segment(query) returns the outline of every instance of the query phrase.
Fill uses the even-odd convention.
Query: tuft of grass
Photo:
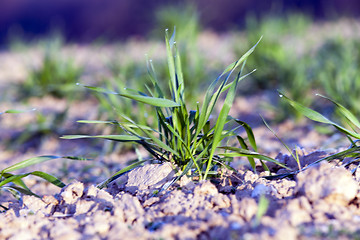
[[[175,31],[170,38],[167,29],[165,37],[169,72],[168,83],[171,99],[165,98],[165,93],[161,88],[151,60],[148,64],[148,71],[153,87],[146,86],[148,94],[130,89],[125,89],[119,92],[110,91],[102,88],[92,87],[87,87],[95,91],[124,97],[153,106],[157,119],[158,126],[157,130],[145,125],[138,124],[127,116],[122,115],[123,121],[90,121],[82,120],[81,123],[104,123],[115,124],[127,134],[119,135],[99,135],[95,136],[85,135],[70,135],[61,137],[67,139],[92,138],[100,138],[123,142],[134,142],[141,145],[157,160],[171,162],[179,172],[178,176],[162,188],[165,189],[185,174],[196,177],[200,180],[205,179],[212,175],[217,174],[216,169],[224,166],[232,169],[228,163],[236,156],[246,156],[255,171],[255,158],[259,158],[264,168],[268,170],[264,161],[271,161],[279,164],[276,160],[257,153],[257,146],[252,130],[249,125],[228,115],[236,94],[236,89],[239,82],[251,73],[243,75],[242,73],[247,59],[257,46],[258,42],[239,59],[228,66],[217,79],[212,82],[208,88],[201,106],[197,102],[195,110],[188,110],[185,99],[185,87],[180,54],[175,41]],[[147,160],[141,160],[114,174],[110,179],[99,185],[101,189],[115,179],[126,172],[144,163]],[[224,98],[224,103],[216,120],[211,122],[210,117],[218,100]],[[228,137],[236,137],[240,145],[240,148],[221,145]],[[246,130],[247,137],[243,138],[237,134],[236,130],[242,127]],[[233,121],[237,124],[237,128],[227,130],[226,126]],[[232,81],[231,77],[238,67],[240,69]],[[249,150],[249,145],[254,150]]]
[[[62,45],[60,38],[53,40],[49,40],[45,46],[45,51],[42,62],[42,66],[38,69],[34,69],[24,83],[19,86],[19,93],[22,98],[27,98],[33,96],[42,97],[46,95],[51,95],[58,98],[66,97],[69,99],[73,99],[76,85],[83,71],[83,68],[76,66],[72,60],[68,59],[62,59],[60,49]]]

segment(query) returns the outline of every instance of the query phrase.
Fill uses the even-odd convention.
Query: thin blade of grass
[[[345,128],[330,120],[318,112],[304,106],[292,100],[287,97],[282,93],[279,91],[280,96],[284,99],[292,106],[298,111],[310,119],[314,121],[332,125],[337,129],[342,132],[355,138],[360,139],[360,134],[357,133],[349,130]]]
[[[344,116],[352,123],[358,128],[360,129],[360,123],[358,119],[347,109],[342,105],[338,103],[330,98],[322,95],[320,94],[316,94],[316,95],[326,99],[330,101],[337,106],[337,107]]]
[[[232,70],[233,69],[237,68],[240,64],[250,56],[262,39],[262,36],[261,36],[257,43],[249,50],[238,60],[234,62],[227,67],[222,74],[223,75]]]
[[[135,141],[139,141],[145,139],[136,136],[130,135],[93,135],[95,136],[87,135],[66,135],[59,138],[66,139],[78,139],[87,138],[106,139],[116,141],[124,142]]]
[[[17,163],[6,168],[1,171],[1,174],[8,172],[10,172],[21,169],[37,164],[47,161],[60,158],[64,158],[60,156],[54,156],[48,155],[50,156],[42,156],[36,157],[21,161],[22,162]]]
[[[211,166],[212,160],[213,157],[216,149],[221,140],[221,137],[224,126],[226,122],[232,105],[235,98],[237,85],[240,80],[240,76],[244,67],[246,63],[246,59],[245,59],[240,72],[238,73],[237,77],[233,82],[233,83],[230,87],[227,94],[222,108],[220,112],[217,120],[215,126],[214,135],[212,141],[212,147],[210,151],[210,155],[208,160],[206,169],[204,177],[206,179],[207,176]]]
[[[10,192],[16,199],[20,200],[21,198],[21,194],[26,195],[32,195],[37,197],[40,198],[40,196],[39,196],[28,189],[22,188],[23,187],[13,186],[3,186],[1,189],[1,190],[4,189]]]
[[[250,125],[243,121],[236,119],[234,119],[234,121],[241,125],[242,126],[243,126],[247,134],[249,142],[251,146],[254,150],[255,151],[257,151],[257,146],[254,134],[251,127],[250,126]]]
[[[272,158],[262,154],[248,150],[234,147],[223,146],[219,147],[219,148],[232,151],[233,152],[225,153],[220,153],[219,155],[230,157],[242,157],[240,156],[247,157],[251,157],[266,161],[275,163],[276,164],[284,168],[288,169],[290,169],[276,160]]]
[[[98,87],[86,86],[85,87],[98,92],[109,94],[113,94],[128,98],[133,100],[147,104],[154,106],[161,107],[175,107],[180,106],[179,104],[171,100],[166,99],[162,98],[158,98],[147,96],[133,94],[123,93],[119,93],[102,88]]]
[[[239,136],[237,136],[237,139],[240,145],[243,149],[249,150],[243,138]],[[256,173],[256,165],[255,161],[253,157],[247,157],[249,162],[255,173]]]
[[[39,177],[56,186],[60,188],[67,186],[59,179],[54,176],[41,171],[34,171],[29,174],[32,175]]]
[[[358,156],[360,152],[360,146],[355,146],[348,149],[332,155],[319,159],[305,167],[300,170],[298,170],[287,173],[277,175],[267,176],[263,177],[270,180],[272,180],[281,179],[287,177],[293,177],[300,172],[305,170],[316,164],[317,164],[322,161],[326,161],[330,162],[334,160],[338,159],[342,160],[347,157],[355,157],[354,155],[355,153],[357,157]]]
[[[120,115],[128,121],[135,125],[136,125],[136,127],[144,133],[145,133],[147,137],[153,141],[158,147],[164,149],[164,150],[172,153],[177,156],[179,156],[179,155],[175,150],[171,148],[163,142],[158,138],[152,134],[150,133],[145,129],[144,129],[133,121],[133,120],[123,115]],[[146,139],[144,138],[143,138],[144,140]],[[161,134],[160,132],[159,134]]]
[[[292,156],[296,161],[296,158],[289,147],[282,140],[275,132],[268,124],[262,116],[260,114],[260,116],[262,120],[265,125],[272,133],[282,144]]]
[[[175,102],[179,103],[180,99],[176,97],[176,93],[175,93],[177,88],[176,83],[176,72],[173,54],[172,52],[173,50],[175,34],[175,28],[172,36],[169,40],[169,36],[168,29],[166,29],[165,34],[166,46],[167,58],[168,66],[170,77],[170,87],[172,94],[174,97]]]

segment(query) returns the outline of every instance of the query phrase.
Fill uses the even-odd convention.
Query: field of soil
[[[128,173],[114,182],[107,188],[100,190],[95,186],[126,165],[129,160],[136,159],[136,154],[130,149],[113,149],[108,141],[80,140],[65,140],[58,137],[67,134],[92,134],[110,131],[97,126],[75,123],[80,119],[98,119],[97,102],[90,94],[84,99],[71,102],[53,97],[31,98],[25,103],[16,101],[14,85],[23,83],[29,73],[29,69],[38,67],[41,63],[42,49],[35,47],[20,51],[0,51],[0,110],[15,109],[33,109],[37,110],[18,114],[4,114],[0,116],[0,169],[25,159],[41,155],[79,156],[93,159],[89,161],[74,161],[66,159],[58,159],[30,167],[26,171],[38,170],[53,174],[68,185],[60,189],[38,178],[30,176],[24,179],[25,183],[42,198],[23,196],[17,200],[7,191],[0,191],[0,239],[201,239],[360,239],[360,171],[358,162],[351,158],[314,164],[292,178],[267,180],[268,173],[262,171],[259,164],[258,172],[254,174],[245,158],[236,158],[232,165],[237,171],[223,171],[220,178],[204,181],[193,181],[185,176],[166,191],[158,192],[159,188],[176,174],[168,163],[158,164],[149,163]],[[110,74],[105,66],[118,55],[141,61],[149,49],[161,57],[165,54],[162,44],[133,41],[123,46],[89,46],[71,45],[64,48],[61,53],[86,67],[80,83],[95,85],[101,78]],[[275,132],[291,147],[298,146],[301,167],[305,167],[317,160],[349,147],[347,139],[338,133],[324,135],[315,130],[315,123],[302,119],[295,122],[290,119],[272,125]],[[276,92],[263,91],[250,96],[237,96],[230,114],[249,123],[252,127],[261,153],[271,156],[296,171],[298,165],[278,140],[263,124],[259,114],[270,120],[276,115],[276,111],[263,108],[263,103],[272,103],[277,96]],[[235,41],[230,37],[204,33],[203,49],[219,49],[208,54],[227,63],[236,58],[222,42]],[[43,113],[48,124],[55,122],[58,113],[64,112],[68,108],[66,119],[53,131],[40,131],[49,126],[44,124],[39,127],[37,112]],[[268,164],[273,174],[285,172],[275,165]],[[24,142],[16,142],[24,132],[29,134]],[[147,157],[145,150],[139,149],[142,156]]]

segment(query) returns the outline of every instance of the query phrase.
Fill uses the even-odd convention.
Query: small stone
[[[195,187],[194,192],[195,195],[203,195],[208,196],[206,195],[214,196],[218,194],[218,191],[215,185],[208,181],[203,181],[203,182],[199,184],[199,185]]]
[[[220,209],[231,207],[230,206],[231,203],[229,198],[225,195],[220,193],[220,194],[214,196],[211,200],[211,201],[214,205],[215,206]]]
[[[268,195],[276,194],[276,190],[270,185],[271,186],[267,186],[263,184],[257,184],[251,194],[251,197],[254,198],[259,198],[261,196],[265,195],[270,196]]]
[[[297,185],[295,188],[295,192],[299,194],[307,197],[309,201],[314,202],[322,199],[330,203],[334,203],[342,205],[346,205],[355,198],[358,191],[358,184],[353,178],[350,172],[343,168],[339,167],[332,167],[332,165],[325,161],[324,161],[302,172],[297,175]]]
[[[161,164],[149,164],[142,167],[137,168],[128,173],[128,180],[125,186],[125,190],[133,195],[137,191],[144,191],[148,190],[151,192],[157,189],[162,187],[165,183],[171,180],[175,175],[175,173],[170,163],[165,163]]]
[[[117,197],[115,204],[115,215],[120,215],[118,216],[125,220],[123,221],[129,222],[131,223],[135,221],[139,221],[143,219],[144,212],[145,212],[141,204],[137,198],[129,194],[126,193],[122,195]]]
[[[54,196],[48,195],[50,196],[46,195],[44,196],[43,196],[42,200],[47,204],[55,205],[59,204],[59,202]]]
[[[66,204],[74,204],[77,200],[83,196],[84,191],[84,187],[83,183],[79,182],[75,182],[71,184],[70,184],[64,188],[63,188],[61,193],[60,194],[60,195]]]
[[[251,198],[243,198],[239,203],[239,208],[237,212],[245,221],[250,221],[255,215],[257,213],[258,207],[256,202],[255,199]]]
[[[180,178],[179,183],[180,187],[184,188],[185,190],[189,190],[189,191],[193,190],[196,186],[192,180],[185,175]]]

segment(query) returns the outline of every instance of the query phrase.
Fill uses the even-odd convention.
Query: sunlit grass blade
[[[220,112],[217,120],[215,126],[214,135],[212,140],[213,144],[211,149],[209,158],[204,176],[205,180],[206,179],[212,163],[212,159],[215,153],[217,147],[221,140],[221,137],[224,126],[228,117],[229,112],[235,98],[237,85],[240,79],[240,76],[244,67],[246,63],[246,59],[245,58],[242,68],[237,77],[233,82],[233,83],[230,87],[227,94],[222,108]]]
[[[342,132],[355,138],[360,139],[360,134],[357,133],[349,130],[345,128],[330,120],[321,114],[294,101],[285,96],[283,93],[279,92],[280,96],[284,99],[292,106],[298,111],[310,119],[314,121],[332,125],[337,129]]]
[[[147,96],[133,94],[123,93],[125,92],[119,93],[104,89],[104,88],[88,86],[84,86],[92,90],[103,93],[109,94],[113,94],[128,98],[140,102],[154,106],[161,107],[175,107],[179,106],[179,104],[171,100],[166,99],[162,98],[158,98]]]
[[[231,70],[236,68],[250,56],[260,42],[261,42],[262,36],[261,36],[257,43],[249,50],[238,60],[234,62],[227,67],[222,74],[223,75],[228,72],[231,71]]]
[[[326,99],[330,101],[337,106],[337,107],[344,116],[353,124],[358,128],[360,129],[360,123],[358,119],[347,109],[342,105],[328,97],[324,96],[320,94],[316,94],[316,95]]]
[[[54,176],[44,172],[40,171],[34,171],[29,174],[32,175],[39,177],[56,186],[60,188],[67,186],[59,179]]]
[[[105,139],[117,141],[124,142],[135,141],[139,141],[145,139],[136,136],[130,135],[92,135],[94,136],[88,135],[66,135],[61,137],[63,139],[75,139],[90,138]]]
[[[255,219],[254,226],[255,227],[256,227],[260,224],[261,220],[261,219],[266,213],[269,207],[270,201],[263,195],[262,194],[259,200],[258,208]]]
[[[31,172],[22,174],[13,175],[4,179],[4,180],[0,182],[0,187],[1,187],[8,183],[12,182],[30,191],[27,187],[23,182],[19,182],[19,180],[26,177],[30,175],[33,175],[42,178],[50,183],[54,184],[56,186],[60,187],[60,188],[65,186],[65,185],[62,181],[55,177],[49,174],[39,171],[35,171]]]
[[[23,189],[28,191],[31,192],[31,191],[26,185],[21,178],[17,178],[13,177],[14,175],[15,174],[8,173],[4,173],[2,174],[3,180],[9,179],[7,178],[12,178],[11,182],[16,185]]]
[[[239,124],[243,127],[244,127],[245,130],[247,134],[248,140],[251,146],[254,150],[255,151],[257,151],[257,146],[254,134],[252,130],[252,129],[249,124],[248,124],[243,121],[239,121],[241,120],[235,119],[233,117],[233,120]]]
[[[291,150],[288,146],[275,132],[268,124],[262,116],[260,116],[265,125],[272,133],[281,143],[287,150],[289,153],[297,163],[299,169],[300,171],[301,167],[300,161],[298,155],[297,148],[296,150],[296,154],[295,156],[292,150],[291,152]]]
[[[47,161],[60,158],[65,158],[61,156],[54,156],[48,155],[50,156],[42,156],[36,157],[21,161],[22,162],[17,163],[6,168],[1,171],[1,174],[8,172],[10,172],[21,169],[37,164]],[[67,158],[69,157],[64,157]]]
[[[249,150],[247,145],[242,137],[238,136],[237,135],[237,139],[240,145],[243,149]],[[255,173],[256,171],[256,164],[254,158],[249,156],[250,157],[247,157],[249,162],[251,166]]]
[[[18,113],[22,113],[27,112],[34,111],[37,109],[26,110],[22,110],[10,109],[2,112],[0,112],[0,116],[2,114],[9,113],[13,113],[17,114]]]
[[[266,161],[275,163],[276,164],[284,168],[289,169],[289,168],[284,165],[276,160],[270,157],[259,153],[244,149],[233,147],[223,146],[219,147],[219,148],[232,151],[233,152],[229,152],[218,154],[220,155],[228,157],[242,157],[240,156],[247,157],[251,157]]]
[[[170,78],[170,86],[171,92],[172,92],[174,97],[176,96],[175,92],[177,88],[176,81],[176,72],[173,54],[172,52],[173,50],[175,34],[175,29],[171,38],[169,38],[169,36],[168,29],[166,29],[165,34],[166,47],[167,57],[167,61],[169,70]],[[178,98],[177,98],[174,99],[178,104],[180,99]]]

